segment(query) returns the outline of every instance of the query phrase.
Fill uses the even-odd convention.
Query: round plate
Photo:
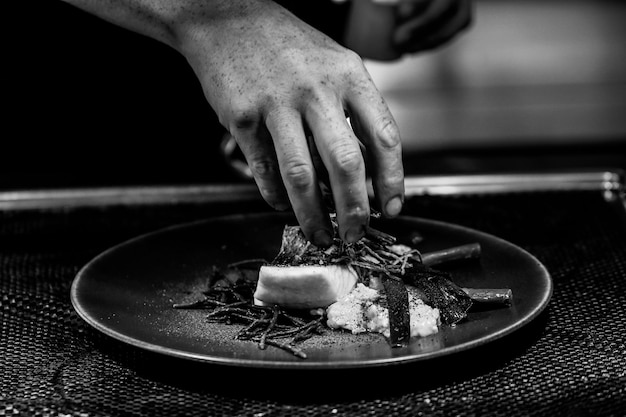
[[[407,242],[416,232],[424,238],[417,248],[424,252],[475,242],[481,243],[481,259],[459,263],[448,269],[456,283],[462,287],[485,288],[512,288],[513,298],[511,306],[471,311],[465,320],[453,327],[442,327],[437,334],[422,338],[413,338],[408,347],[392,348],[380,334],[353,335],[348,332],[334,331],[327,335],[313,337],[300,345],[309,356],[303,360],[276,348],[259,349],[255,342],[234,340],[239,326],[207,322],[206,311],[173,309],[173,304],[200,299],[213,267],[248,259],[260,258],[271,260],[278,252],[285,224],[297,224],[292,216],[279,213],[269,213],[215,218],[171,227],[140,236],[109,249],[92,260],[78,272],[71,289],[72,304],[80,316],[99,331],[134,346],[171,356],[209,363],[261,368],[350,368],[387,365],[424,360],[470,349],[497,339],[522,327],[538,315],[547,305],[552,293],[552,282],[546,268],[528,252],[497,237],[457,225],[413,217],[374,221],[373,226],[397,237],[400,242]]]

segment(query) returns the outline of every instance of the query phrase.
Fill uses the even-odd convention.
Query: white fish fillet
[[[278,305],[286,308],[307,309],[324,308],[344,297],[355,287],[358,277],[356,271],[350,266],[328,265],[272,266],[265,265],[260,268],[257,286],[254,294],[255,304],[268,305]]]

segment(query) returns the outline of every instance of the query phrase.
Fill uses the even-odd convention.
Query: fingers
[[[346,97],[352,123],[360,138],[365,144],[369,156],[368,165],[372,178],[376,201],[381,212],[388,217],[394,217],[400,213],[404,199],[404,174],[403,170],[400,132],[385,102],[369,79],[364,81],[358,86]]]
[[[318,98],[309,105],[305,113],[305,119],[312,133],[317,150],[328,172],[339,228],[339,234],[342,239],[349,243],[355,242],[363,236],[369,220],[370,212],[366,183],[365,165],[358,141],[344,115],[343,105],[335,98]]]
[[[199,76],[209,102],[218,115],[220,121],[236,139],[247,160],[263,197],[275,208],[285,208],[289,202],[306,237],[318,246],[330,245],[333,230],[319,183],[327,172],[341,238],[352,243],[362,236],[370,215],[365,166],[358,139],[347,122],[344,111],[348,109],[362,127],[364,142],[371,145],[378,193],[387,204],[393,196],[402,196],[399,150],[395,124],[368,76],[360,57],[294,16],[275,2],[263,2],[267,7],[229,7],[215,17],[200,13],[197,24],[185,24],[182,50]],[[352,87],[364,79],[369,80],[363,94]],[[309,146],[305,127],[310,132],[314,142]],[[398,210],[389,205],[385,213],[392,214]]]
[[[323,203],[323,197],[318,186],[318,179],[307,143],[300,113],[294,109],[282,108],[271,111],[266,117],[266,126],[273,140],[282,180],[300,227],[308,240],[319,246],[326,247],[332,244],[332,227],[328,213]]]
[[[277,210],[287,210],[290,206],[288,196],[281,180],[279,166],[270,134],[265,128],[254,122],[252,125],[244,128],[239,128],[231,129],[232,134],[245,157],[248,165],[259,190],[265,201],[271,206]]]
[[[316,245],[325,247],[332,243],[332,228],[328,215],[328,199],[319,186],[320,181],[329,185],[336,214],[340,238],[349,243],[359,240],[364,234],[370,214],[363,146],[346,120],[344,106],[334,93],[327,92],[307,102],[302,115],[299,110],[285,106],[269,111],[264,122],[244,123],[232,123],[231,130],[247,160],[261,194],[270,205],[281,210],[288,208],[290,202],[305,236]],[[360,77],[363,81],[346,96],[346,105],[361,139],[365,142],[373,175],[372,179],[378,205],[386,216],[395,216],[400,212],[404,194],[400,139],[397,127],[384,101],[368,77]],[[304,123],[309,129],[305,134]]]
[[[472,20],[472,10],[470,0],[438,0],[432,2],[426,9],[417,13],[415,17],[408,19],[403,23],[399,25],[394,34],[394,42],[403,52],[416,52],[437,47],[451,40],[460,32],[468,27]]]
[[[312,135],[308,132],[307,137],[307,141],[313,164],[318,180],[318,185],[320,188],[324,201],[324,205],[329,212],[335,212],[335,207],[330,185],[330,176],[318,151]]]
[[[405,21],[404,29],[410,32],[414,32],[419,29],[426,28],[443,18],[452,13],[454,9],[458,6],[459,0],[431,0],[419,2],[403,2],[398,6],[397,13],[399,18]]]

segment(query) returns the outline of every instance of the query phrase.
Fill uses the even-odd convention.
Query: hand
[[[472,9],[470,0],[400,0],[397,6],[397,24],[393,36],[393,43],[398,51],[405,53],[417,52],[432,49],[440,46],[451,40],[464,30],[468,28],[472,20]]]
[[[395,60],[406,54],[435,48],[449,41],[469,25],[471,21],[471,7],[469,0],[352,0],[349,11],[343,42],[347,47],[359,53],[362,57],[382,61]]]
[[[384,215],[396,216],[401,208],[404,194],[400,138],[397,126],[382,97],[375,87],[359,56],[303,22],[273,1],[234,0],[223,2],[222,7],[212,6],[210,12],[202,9],[203,5],[212,2],[196,2],[193,10],[181,10],[173,27],[178,41],[177,47],[186,57],[200,80],[206,96],[222,123],[236,140],[246,158],[263,198],[276,209],[286,209],[291,205],[306,237],[318,246],[330,245],[332,229],[318,182],[319,178],[327,172],[336,211],[340,237],[349,243],[361,238],[370,215],[370,210],[366,185],[366,168],[360,145],[365,147],[377,202]],[[316,154],[320,157],[324,167],[313,164]]]

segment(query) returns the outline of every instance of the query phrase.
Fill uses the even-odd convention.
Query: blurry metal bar
[[[116,205],[244,202],[260,201],[261,197],[255,185],[251,183],[239,184],[188,185],[157,186],[130,186],[29,190],[0,191],[0,210],[48,209]],[[410,176],[405,179],[406,197],[425,195],[458,195],[550,191],[572,191],[581,190],[598,191],[624,194],[624,174],[619,171],[595,171],[587,172],[474,174],[470,175]]]
[[[249,202],[261,199],[260,193],[254,184],[216,184],[210,185],[135,186],[97,187],[36,190],[17,190],[0,192],[0,210],[17,210],[67,208],[97,206],[195,203]]]
[[[624,178],[623,173],[616,171],[595,171],[591,172],[521,173],[481,174],[442,176],[414,177],[406,178],[405,185],[406,197],[424,195],[456,195],[502,193],[521,192],[593,190],[615,192],[620,192],[624,190]]]

